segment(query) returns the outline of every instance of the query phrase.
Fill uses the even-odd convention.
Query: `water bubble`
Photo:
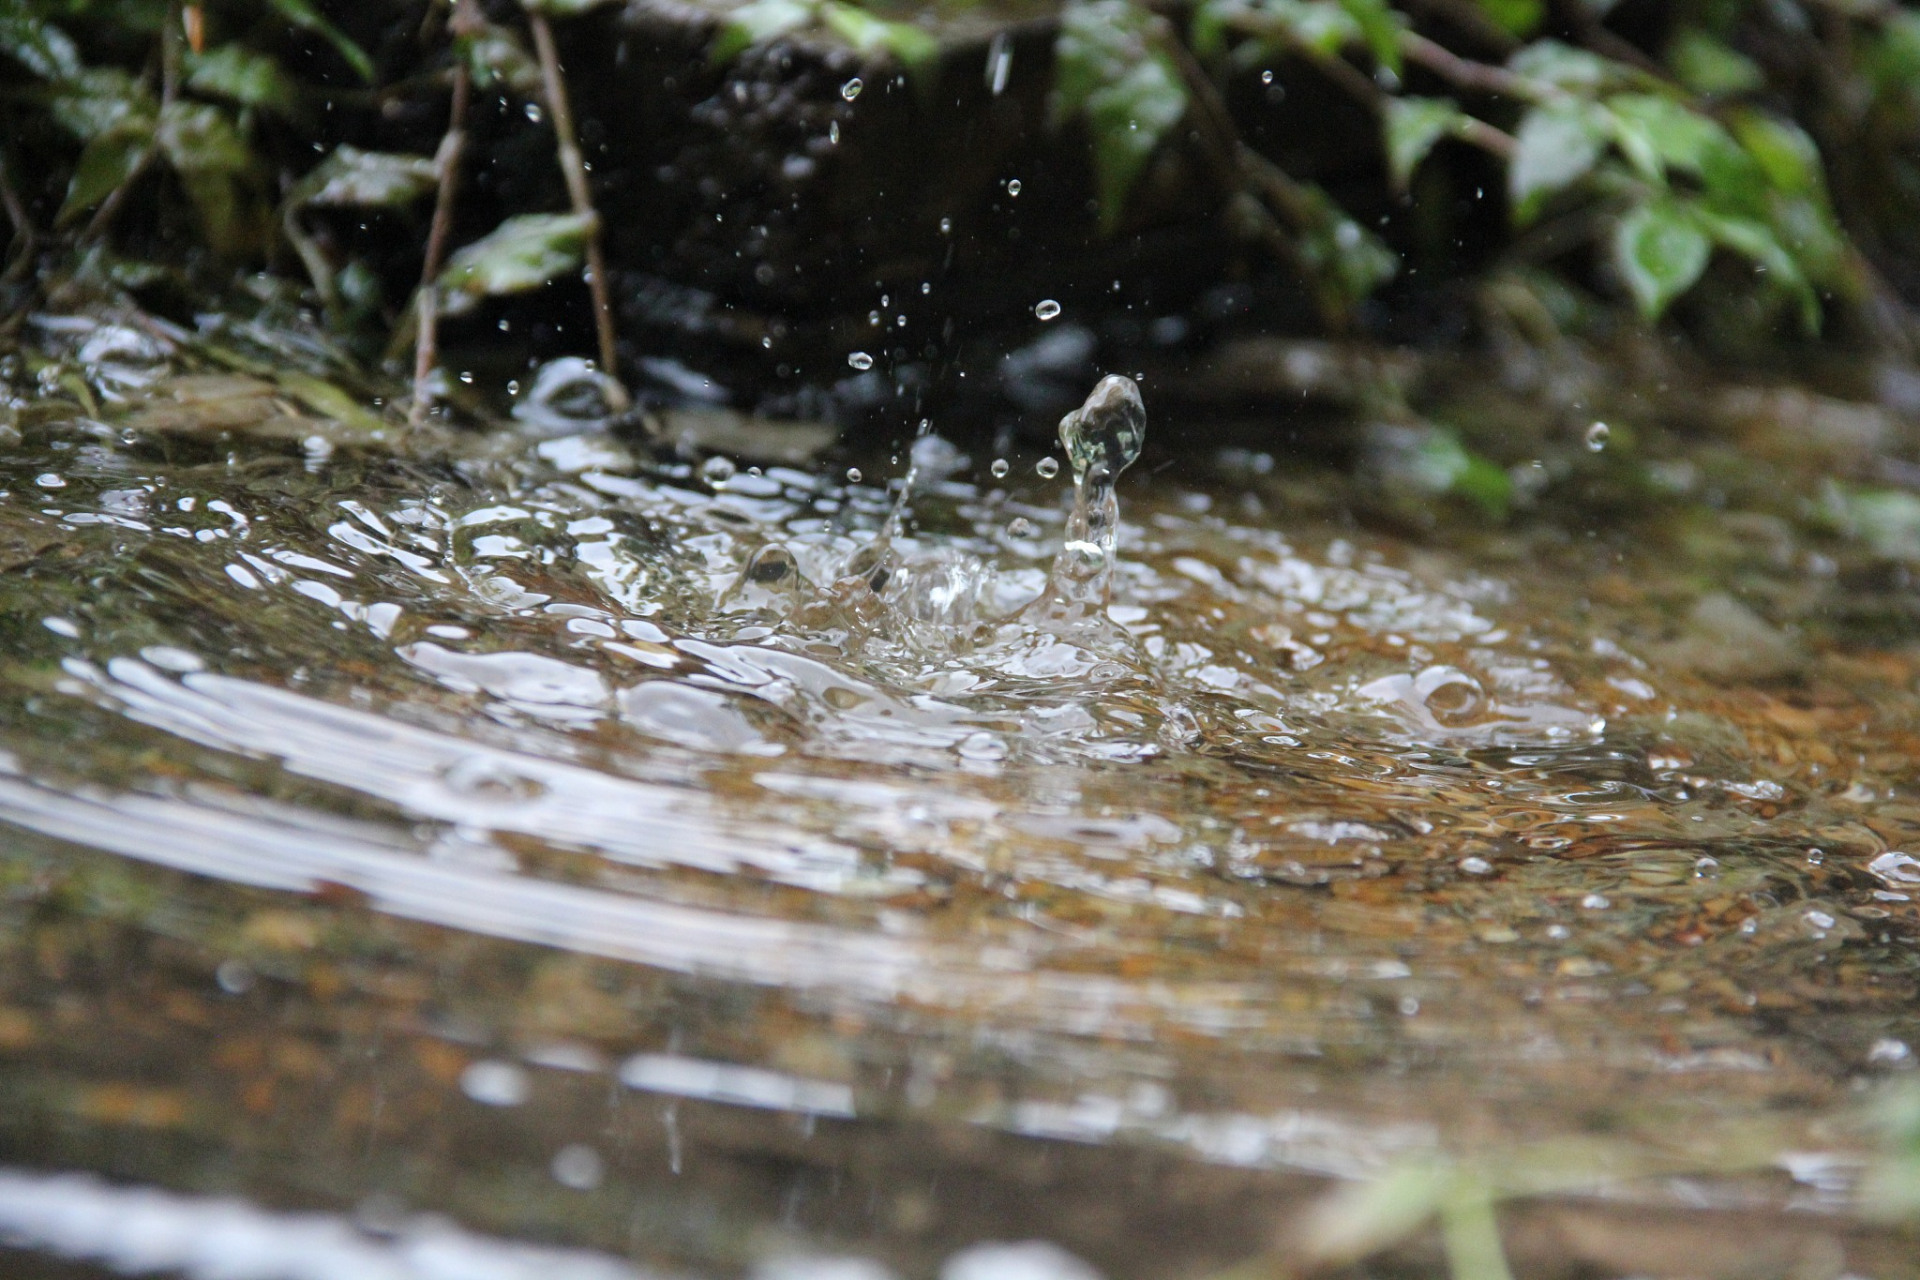
[[[1039,320],[1050,321],[1061,314],[1062,308],[1058,302],[1051,299],[1040,301],[1034,308],[1034,313]]]
[[[1032,536],[1033,528],[1031,522],[1024,517],[1016,517],[1007,527],[1008,536],[1014,538],[1026,538]]]
[[[1010,472],[1010,465],[1005,458],[996,458],[990,463],[989,470],[993,477],[997,479],[1003,478]]]
[[[582,1191],[593,1190],[600,1185],[604,1175],[604,1161],[594,1149],[583,1144],[569,1144],[556,1154],[551,1164],[551,1171],[556,1181],[570,1189]]]
[[[863,82],[858,76],[850,79],[841,86],[840,92],[843,99],[849,102],[854,101],[859,95],[864,87]]]
[[[1604,422],[1596,421],[1588,427],[1584,437],[1587,450],[1597,453],[1605,449],[1610,435],[1610,427]]]
[[[721,455],[716,455],[707,459],[700,468],[700,478],[711,486],[717,488],[723,485],[735,475],[737,468],[731,459]]]
[[[845,473],[847,482],[851,484],[857,484],[861,482],[863,478],[863,474],[858,467],[849,467]]]
[[[858,371],[866,371],[872,369],[874,362],[873,357],[865,351],[855,351],[848,356],[848,365]]]
[[[1022,183],[1018,178],[1008,180],[1006,184],[1006,189],[1010,197],[1017,197],[1020,193],[1022,189]]]
[[[1046,456],[1037,461],[1035,469],[1037,474],[1044,479],[1054,478],[1059,473],[1059,463],[1057,459],[1051,456]]]

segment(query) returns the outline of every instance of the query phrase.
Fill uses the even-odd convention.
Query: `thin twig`
[[[437,360],[438,278],[451,235],[460,164],[465,144],[465,125],[471,91],[471,75],[463,60],[455,60],[448,126],[434,159],[439,183],[416,303],[417,324],[412,402],[409,409],[409,423],[414,426],[423,422],[432,404],[431,376]],[[460,0],[454,19],[456,28],[472,13],[470,0]]]
[[[180,47],[185,35],[182,7],[178,0],[172,0],[161,36],[161,91],[160,120],[177,99],[180,78],[181,54]],[[151,166],[158,147],[156,141],[143,150],[125,179],[105,198],[84,231],[83,240],[94,241],[100,239],[109,231],[130,193]]]
[[[618,381],[616,334],[608,284],[600,221],[594,208],[583,158],[578,146],[561,64],[548,20],[541,11],[531,8],[527,14],[542,72],[548,108],[551,113],[558,146],[558,156],[574,212],[590,219],[586,247],[587,280],[592,298],[602,371],[611,379],[610,393],[617,402],[609,406],[617,411],[626,409],[626,397]]]
[[[1550,87],[1501,67],[1461,57],[1433,40],[1408,30],[1401,34],[1399,42],[1404,58],[1434,73],[1457,87],[1527,101],[1538,101]]]
[[[37,233],[25,204],[12,183],[7,153],[4,146],[0,144],[0,204],[3,204],[13,230],[10,245],[16,256],[1,279],[11,280],[29,267],[37,244]]]

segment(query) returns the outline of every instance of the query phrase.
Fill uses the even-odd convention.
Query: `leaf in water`
[[[752,0],[730,12],[716,37],[710,51],[710,58],[715,64],[729,61],[747,48],[798,29],[813,20],[817,9],[813,0]]]
[[[476,86],[484,90],[504,89],[524,98],[534,98],[544,92],[542,74],[537,64],[513,31],[496,24],[482,22],[477,29],[456,36],[456,49],[467,64]]]
[[[1688,207],[1672,200],[1656,199],[1633,209],[1619,221],[1614,240],[1614,263],[1631,290],[1641,314],[1649,321],[1657,319],[1674,299],[1693,285],[1704,271],[1711,253],[1710,237]]]
[[[1377,62],[1397,76],[1402,72],[1402,62],[1399,42],[1405,19],[1384,0],[1339,0],[1340,6],[1355,22],[1367,47]]]
[[[580,266],[585,245],[596,219],[590,214],[533,214],[510,217],[488,235],[455,252],[437,282],[450,315],[469,309],[482,297],[530,291]]]
[[[151,147],[153,140],[150,124],[144,121],[132,121],[125,127],[98,135],[86,144],[76,164],[65,199],[55,218],[55,226],[68,225],[130,179]]]
[[[1083,114],[1092,135],[1097,194],[1103,229],[1115,227],[1128,195],[1158,143],[1184,115],[1188,104],[1185,86],[1166,51],[1157,44],[1154,16],[1124,0],[1094,0],[1070,5],[1063,13],[1056,48],[1056,84],[1054,108],[1056,119]]]
[[[367,53],[321,13],[309,0],[268,0],[273,9],[294,26],[320,36],[329,42],[342,58],[363,81],[371,82],[374,77],[374,67]]]
[[[1372,1180],[1343,1186],[1318,1205],[1309,1221],[1305,1241],[1306,1254],[1314,1262],[1324,1264],[1352,1263],[1399,1242],[1420,1228],[1437,1212],[1450,1186],[1448,1172],[1441,1167],[1423,1162],[1403,1164]]]
[[[1386,99],[1383,122],[1390,173],[1395,186],[1404,192],[1413,172],[1441,138],[1457,131],[1467,119],[1451,99],[1416,97],[1398,97]]]
[[[938,45],[933,36],[916,26],[881,19],[853,6],[829,0],[821,7],[820,15],[825,24],[861,53],[869,55],[883,51],[890,54],[910,69],[923,65],[938,53]]]
[[[37,16],[18,0],[10,0],[0,6],[0,53],[11,58],[37,77],[57,81],[73,78],[81,73],[82,63],[74,42],[59,28]]]
[[[1533,42],[1518,51],[1509,59],[1508,69],[1520,76],[1568,89],[1590,89],[1599,87],[1615,77],[1619,68],[1602,57],[1551,39]]]
[[[1666,63],[1680,82],[1695,92],[1707,95],[1725,95],[1749,92],[1761,88],[1764,82],[1763,74],[1757,64],[1707,33],[1696,28],[1681,31],[1669,44],[1666,53]]]
[[[1497,26],[1514,36],[1523,38],[1533,33],[1540,25],[1545,15],[1545,0],[1477,0],[1478,9]]]
[[[1509,185],[1516,218],[1523,223],[1535,216],[1547,197],[1584,177],[1592,170],[1603,150],[1609,120],[1595,104],[1577,100],[1561,100],[1530,110],[1521,122],[1509,171]]]
[[[405,205],[435,189],[439,177],[433,159],[402,153],[367,152],[344,143],[298,182],[287,197],[290,205],[373,207]]]
[[[297,92],[292,81],[272,57],[249,50],[237,44],[228,44],[203,55],[187,54],[187,84],[194,91],[231,100],[245,106],[274,111],[283,116],[293,115],[297,102]]]

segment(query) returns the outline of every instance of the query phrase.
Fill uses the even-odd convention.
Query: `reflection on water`
[[[1660,607],[1631,593],[1595,609],[1580,576],[1229,511],[1231,496],[1164,478],[1128,490],[1124,524],[1106,509],[1123,457],[1070,441],[1078,485],[929,465],[911,497],[807,471],[654,461],[596,432],[399,454],[129,433],[78,419],[35,425],[0,478],[9,643],[0,702],[5,901],[0,1081],[14,1100],[7,1159],[250,1198],[246,1205],[14,1171],[0,1180],[16,1241],[136,1270],[189,1267],[180,1239],[218,1229],[268,1241],[246,1275],[349,1273],[271,1269],[290,1240],[402,1276],[427,1236],[368,1237],[339,1216],[370,1196],[457,1215],[473,1230],[599,1249],[607,1258],[517,1251],[440,1224],[432,1248],[490,1249],[487,1274],[636,1274],[620,1262],[722,1273],[805,1246],[873,1255],[917,1275],[973,1240],[1051,1234],[1116,1274],[1193,1274],[1261,1247],[1295,1174],[1360,1176],[1410,1154],[1601,1130],[1657,1148],[1679,1130],[1752,1115],[1780,1124],[1780,1177],[1643,1184],[1646,1202],[1844,1207],[1854,1170],[1829,1117],[1857,1080],[1909,1063],[1914,822],[1899,800],[1920,705],[1905,655],[1808,655],[1802,683],[1727,690],[1660,658]],[[65,1222],[154,1221],[152,1237],[55,1233],[21,1205],[57,1207]],[[1176,1172],[1112,1190],[1144,1152]],[[1157,1202],[1167,1179],[1196,1179],[1188,1202]],[[1119,1223],[1086,1207],[1113,1197],[1137,1217]]]

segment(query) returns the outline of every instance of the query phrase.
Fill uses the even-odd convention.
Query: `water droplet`
[[[870,370],[874,363],[873,358],[869,353],[862,351],[855,351],[848,356],[848,364],[856,370],[863,371]]]
[[[1585,445],[1592,452],[1600,452],[1606,447],[1610,434],[1610,427],[1604,422],[1595,421],[1587,430],[1585,434]]]
[[[929,295],[931,291],[931,286],[930,282],[923,282],[920,287],[920,291],[923,296]]]
[[[1008,536],[1014,538],[1026,538],[1031,536],[1033,532],[1033,527],[1030,521],[1023,517],[1016,517],[1007,527]]]
[[[1261,81],[1263,85],[1271,85],[1274,80],[1274,73],[1270,70],[1264,70],[1261,74]]]
[[[707,459],[700,468],[701,479],[711,486],[717,488],[723,485],[735,475],[736,467],[732,460],[722,455],[716,455]]]
[[[1022,189],[1022,183],[1018,178],[1008,180],[1006,184],[1006,189],[1010,197],[1017,197],[1020,193]]]
[[[834,121],[829,123],[828,138],[831,145],[838,145],[841,137],[838,121]]]
[[[993,477],[997,479],[1003,478],[1009,473],[1010,465],[1005,458],[996,458],[991,463],[989,469]]]
[[[1052,479],[1059,473],[1059,463],[1057,459],[1051,456],[1047,456],[1040,459],[1036,464],[1036,472],[1042,479]]]
[[[952,229],[952,220],[948,217],[941,217],[939,224],[939,229],[942,234],[950,234]]]
[[[861,482],[863,478],[863,474],[858,467],[849,467],[846,472],[846,479],[849,484],[857,484]]]
[[[1061,314],[1062,308],[1058,302],[1051,299],[1040,301],[1034,308],[1034,313],[1039,320],[1050,321]]]
[[[862,80],[858,77],[853,77],[843,84],[840,91],[844,100],[851,102],[857,98],[864,87]]]
[[[531,122],[537,124],[543,119],[543,114],[539,105],[533,102],[527,102],[524,109],[526,119]]]
[[[873,327],[878,327],[882,319],[881,313],[877,310],[871,310],[869,314],[869,324]]]
[[[551,1170],[555,1180],[569,1189],[583,1191],[593,1190],[600,1185],[604,1175],[604,1162],[594,1149],[582,1144],[571,1144],[561,1149],[553,1158]]]

